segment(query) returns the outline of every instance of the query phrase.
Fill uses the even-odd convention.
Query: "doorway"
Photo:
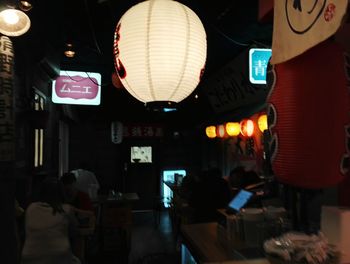
[[[181,178],[185,177],[186,175],[186,170],[184,169],[174,169],[170,170],[163,170],[162,173],[161,181],[162,181],[160,185],[161,187],[160,193],[163,198],[163,205],[166,209],[170,207],[170,203],[173,196],[173,192],[172,191],[165,183],[166,182],[171,184],[175,184],[176,182],[176,177]]]

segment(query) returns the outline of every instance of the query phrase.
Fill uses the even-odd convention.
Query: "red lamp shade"
[[[321,188],[335,185],[341,181],[348,170],[347,165],[349,154],[348,144],[349,131],[348,127],[349,121],[349,93],[347,89],[347,81],[344,69],[344,54],[342,49],[332,41],[326,41],[314,47],[303,54],[289,61],[276,65],[268,74],[268,83],[273,83],[268,100],[269,106],[268,110],[269,126],[269,131],[272,139],[270,143],[272,166],[276,177],[282,182],[299,187],[310,188]]]
[[[241,134],[246,137],[251,137],[253,135],[255,127],[253,121],[249,119],[245,119],[240,122],[241,127]]]
[[[124,87],[117,73],[115,72],[113,72],[111,77],[113,86],[117,88],[118,89],[123,89]]]

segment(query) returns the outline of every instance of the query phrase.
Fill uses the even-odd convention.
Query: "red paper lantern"
[[[347,172],[348,151],[347,144],[349,117],[349,96],[344,64],[344,52],[335,42],[327,41],[314,47],[300,56],[286,62],[276,65],[269,72],[268,83],[274,83],[268,99],[269,105],[268,113],[269,117],[269,129],[271,137],[270,147],[273,170],[277,178],[282,182],[300,187],[311,188],[321,188],[338,184]]]
[[[245,119],[240,122],[241,127],[241,134],[246,137],[251,137],[253,135],[255,127],[253,121],[249,119]]]
[[[113,86],[117,88],[118,89],[123,89],[124,87],[117,73],[115,72],[113,72],[111,77]]]
[[[222,138],[224,138],[226,135],[225,126],[223,125],[218,125],[216,128],[216,133],[217,137]]]

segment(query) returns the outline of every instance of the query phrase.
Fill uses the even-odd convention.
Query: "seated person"
[[[212,168],[207,171],[204,171],[198,175],[200,178],[198,183],[194,187],[192,195],[189,201],[190,206],[195,210],[195,222],[209,222],[217,220],[217,209],[225,208],[229,202],[231,198],[231,194],[229,186],[226,180],[223,179],[221,170],[217,168]]]
[[[242,176],[239,182],[241,190],[242,189],[244,189],[253,193],[253,196],[249,201],[247,205],[249,207],[261,207],[262,205],[261,203],[265,196],[265,181],[261,179],[255,171],[251,170],[252,171],[246,171]]]
[[[93,208],[91,200],[88,194],[84,192],[78,190],[75,185],[76,183],[76,178],[74,174],[69,172],[65,173],[64,173],[60,179],[63,185],[65,194],[66,202],[78,209],[89,211],[93,211]]]
[[[194,174],[189,174],[183,178],[181,185],[179,189],[179,195],[184,199],[187,201],[188,201],[191,196],[193,192],[194,187],[197,181],[197,180]]]
[[[70,171],[75,175],[76,179],[76,188],[81,191],[86,193],[91,197],[89,198],[94,199],[97,197],[94,197],[100,188],[100,185],[95,174],[89,169],[89,163],[85,161],[81,161],[83,162],[80,162],[80,168],[75,170]]]
[[[264,181],[261,179],[260,178],[256,172],[251,170],[252,171],[246,171],[242,176],[240,180],[240,184],[241,188],[243,188],[247,190],[253,190],[260,187],[264,184]]]
[[[55,178],[48,178],[43,181],[40,190],[39,201],[31,203],[27,209],[25,215],[25,230],[26,236],[22,253],[22,264],[60,264],[64,263],[71,264],[80,262],[73,254],[71,248],[69,236],[69,231],[75,229],[77,225],[73,207],[64,203],[64,196],[62,184]]]
[[[231,189],[231,196],[233,197],[238,193],[241,188],[242,174],[243,176],[245,172],[245,168],[243,166],[239,166],[231,170],[229,175],[228,178],[229,185]]]

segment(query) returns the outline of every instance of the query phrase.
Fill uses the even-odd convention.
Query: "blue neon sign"
[[[256,84],[266,84],[267,68],[268,62],[270,58],[272,53],[272,49],[265,49],[253,48],[249,50],[249,78],[251,83]]]

